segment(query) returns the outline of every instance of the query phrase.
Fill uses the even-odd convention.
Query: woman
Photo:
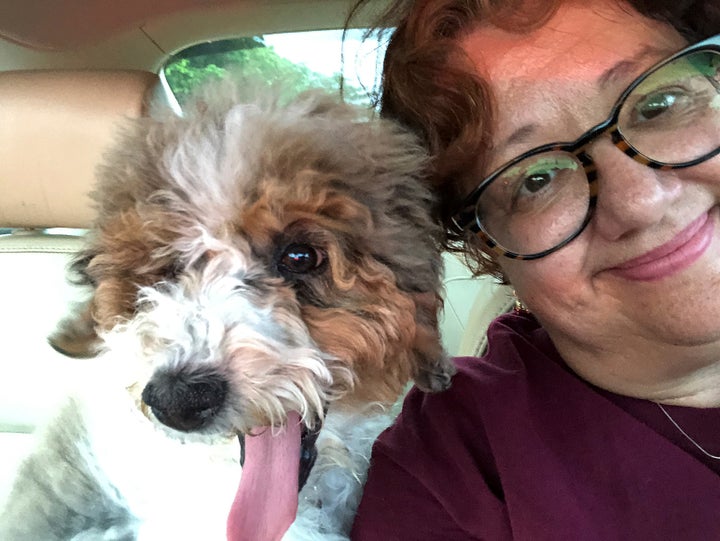
[[[449,230],[448,245],[462,244],[481,272],[492,273],[511,284],[528,311],[501,316],[489,329],[489,350],[483,358],[458,359],[458,372],[449,391],[429,396],[412,390],[396,423],[378,440],[351,538],[358,540],[449,540],[482,539],[573,540],[720,539],[720,242],[720,36],[654,69],[680,50],[720,32],[720,8],[715,1],[621,1],[502,2],[427,0],[413,3],[390,42],[384,67],[383,112],[420,133],[435,157],[434,180],[441,202],[437,211]]]

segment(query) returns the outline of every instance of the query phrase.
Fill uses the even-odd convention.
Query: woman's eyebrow
[[[514,145],[523,143],[535,133],[540,125],[533,123],[529,124],[523,125],[518,128],[500,145],[503,149]]]
[[[634,75],[638,74],[644,63],[649,59],[654,59],[658,60],[669,56],[677,51],[664,48],[660,48],[649,45],[644,45],[634,56],[619,61],[604,71],[596,80],[597,84],[602,88],[606,87],[619,81],[627,81]],[[519,127],[506,139],[497,147],[504,149],[519,144],[525,143],[540,128],[540,124],[530,123]]]
[[[639,75],[642,65],[649,59],[655,59],[658,61],[673,54],[675,51],[658,48],[650,45],[646,45],[631,58],[621,60],[603,72],[597,79],[597,84],[602,88],[609,86],[618,82],[626,81],[635,75]]]

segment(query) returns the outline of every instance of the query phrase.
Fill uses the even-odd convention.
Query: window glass
[[[170,90],[181,106],[191,92],[200,85],[214,78],[218,78],[229,72],[236,72],[271,85],[279,83],[293,92],[313,88],[322,88],[332,91],[338,91],[342,76],[344,99],[349,102],[370,106],[374,103],[373,89],[377,87],[377,77],[385,46],[375,37],[366,37],[364,29],[348,30],[344,40],[342,30],[331,30],[287,33],[235,38],[196,44],[180,51],[171,57],[162,69],[162,74]]]
[[[26,234],[39,234],[63,236],[81,236],[87,234],[87,229],[69,228],[63,228],[59,227],[51,228],[8,228],[0,227],[0,236],[3,236],[15,234],[19,235]]]

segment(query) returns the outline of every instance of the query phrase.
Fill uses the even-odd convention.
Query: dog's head
[[[134,121],[124,133],[100,171],[100,181],[94,197],[99,214],[86,248],[73,267],[83,281],[92,286],[93,295],[85,309],[66,322],[50,340],[58,350],[77,356],[92,355],[102,348],[142,367],[136,394],[160,422],[178,432],[198,434],[255,434],[265,426],[282,427],[286,437],[274,437],[272,446],[285,458],[276,460],[268,447],[259,451],[264,488],[272,460],[286,471],[298,456],[311,466],[312,456],[303,456],[301,427],[314,436],[327,409],[340,401],[345,405],[395,401],[411,378],[423,390],[436,391],[447,387],[454,368],[442,350],[437,323],[441,282],[440,229],[431,218],[432,197],[422,181],[427,157],[412,136],[384,120],[365,121],[356,110],[319,93],[306,94],[287,103],[244,101],[225,89],[199,102],[181,117],[171,115]],[[254,477],[247,463],[242,480]],[[303,470],[294,476],[302,484]]]
[[[134,121],[125,132],[101,169],[95,199],[99,215],[86,249],[75,262],[75,269],[94,291],[86,310],[64,324],[50,340],[58,350],[78,356],[96,352],[102,336],[108,347],[142,360],[146,371],[142,396],[159,420],[177,430],[204,433],[248,432],[258,426],[282,426],[289,412],[296,411],[310,427],[332,402],[393,402],[411,378],[420,388],[434,392],[447,386],[453,370],[441,347],[436,316],[440,306],[441,260],[437,242],[440,229],[430,218],[431,197],[422,180],[427,158],[413,137],[387,121],[359,119],[357,111],[321,93],[309,93],[284,104],[241,101],[225,89],[201,100],[181,117],[171,115]]]

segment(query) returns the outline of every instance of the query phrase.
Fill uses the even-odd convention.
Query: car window
[[[374,91],[384,50],[383,41],[359,28],[347,31],[344,40],[342,30],[330,30],[286,33],[234,38],[196,44],[176,52],[163,66],[161,74],[169,89],[181,106],[194,89],[213,78],[219,78],[230,72],[235,72],[269,84],[282,83],[284,88],[294,92],[312,88],[322,88],[337,92],[343,79],[343,96],[346,101],[371,107],[375,102]]]

